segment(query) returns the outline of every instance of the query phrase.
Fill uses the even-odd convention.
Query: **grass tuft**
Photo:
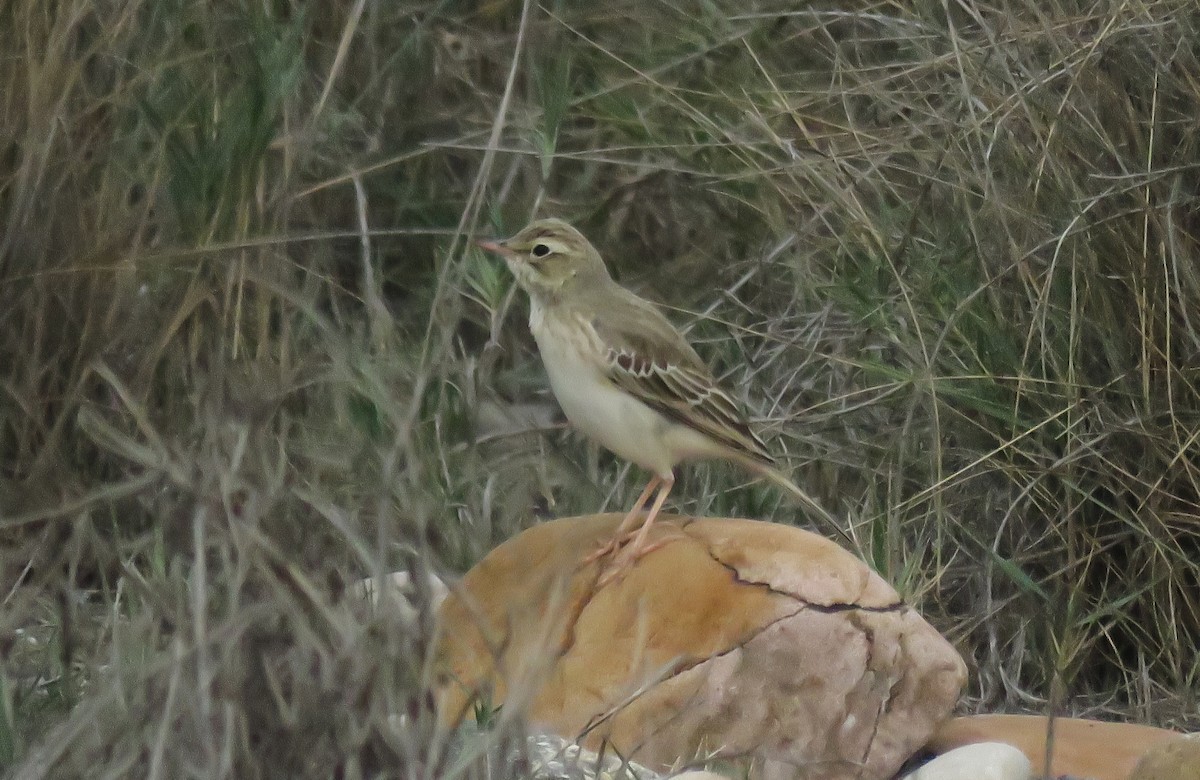
[[[1195,729],[1200,631],[1200,482],[1195,461],[1200,425],[1197,116],[1200,112],[1200,11],[1191,0],[1003,0],[907,8],[712,2],[693,7],[616,2],[601,6],[124,2],[14,0],[0,9],[0,629],[0,763],[12,777],[362,777],[426,771],[466,777],[517,776],[516,714],[499,716],[484,737],[443,734],[431,720],[430,617],[364,610],[351,584],[401,567],[455,574],[540,517],[622,508],[639,487],[631,471],[560,427],[508,276],[460,232],[510,233],[535,213],[570,218],[599,245],[622,283],[665,304],[730,387],[742,393],[801,484],[849,521],[862,554],[958,644],[973,669],[964,709],[1051,711],[1135,719]],[[685,468],[674,496],[680,510],[805,522],[775,491],[717,463]]]

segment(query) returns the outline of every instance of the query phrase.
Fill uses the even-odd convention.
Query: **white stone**
[[[996,742],[988,742],[969,745],[951,750],[937,757],[916,770],[904,776],[903,780],[1031,780],[1033,773],[1031,763],[1022,751],[1012,745]]]
[[[381,580],[374,577],[363,579],[356,583],[351,590],[354,595],[367,601],[374,606],[378,606],[381,600],[386,598],[395,599],[400,615],[400,619],[407,624],[416,621],[419,613],[414,600],[416,596],[416,586],[409,571],[398,571],[383,576]],[[448,595],[449,589],[446,583],[430,571],[426,584],[431,602],[430,608],[436,610]]]

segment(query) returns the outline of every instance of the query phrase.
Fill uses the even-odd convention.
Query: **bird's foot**
[[[641,528],[635,528],[627,532],[620,533],[580,560],[582,566],[590,565],[609,555],[617,552],[635,540],[640,532]],[[660,544],[656,542],[652,549],[656,549]]]
[[[586,556],[581,561],[581,566],[587,566],[619,550],[622,545],[628,543],[636,533],[636,528],[634,532],[613,538]]]
[[[628,543],[637,534],[628,534],[612,541],[605,547],[621,548],[612,561],[606,566],[597,582],[597,588],[602,588],[623,578],[635,564],[645,556],[665,546],[678,539],[685,538],[685,533],[672,533],[654,541],[637,546]]]

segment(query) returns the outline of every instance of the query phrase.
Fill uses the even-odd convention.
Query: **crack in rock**
[[[805,605],[812,610],[828,614],[833,614],[852,611],[885,614],[907,609],[907,605],[901,600],[889,604],[873,607],[847,602],[841,602],[830,604],[820,604],[809,601],[791,592],[779,589],[769,583],[745,578],[735,566],[721,559],[710,546],[703,545],[712,560],[730,572],[734,582],[743,585],[762,588],[771,594],[781,596]]]

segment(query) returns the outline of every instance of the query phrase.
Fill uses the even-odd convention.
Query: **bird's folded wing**
[[[765,445],[750,427],[740,406],[719,387],[700,359],[683,338],[657,310],[639,308],[636,318],[606,318],[593,320],[592,324],[604,348],[607,374],[614,383],[652,408],[674,420],[712,437],[735,453],[767,465],[774,462]]]

